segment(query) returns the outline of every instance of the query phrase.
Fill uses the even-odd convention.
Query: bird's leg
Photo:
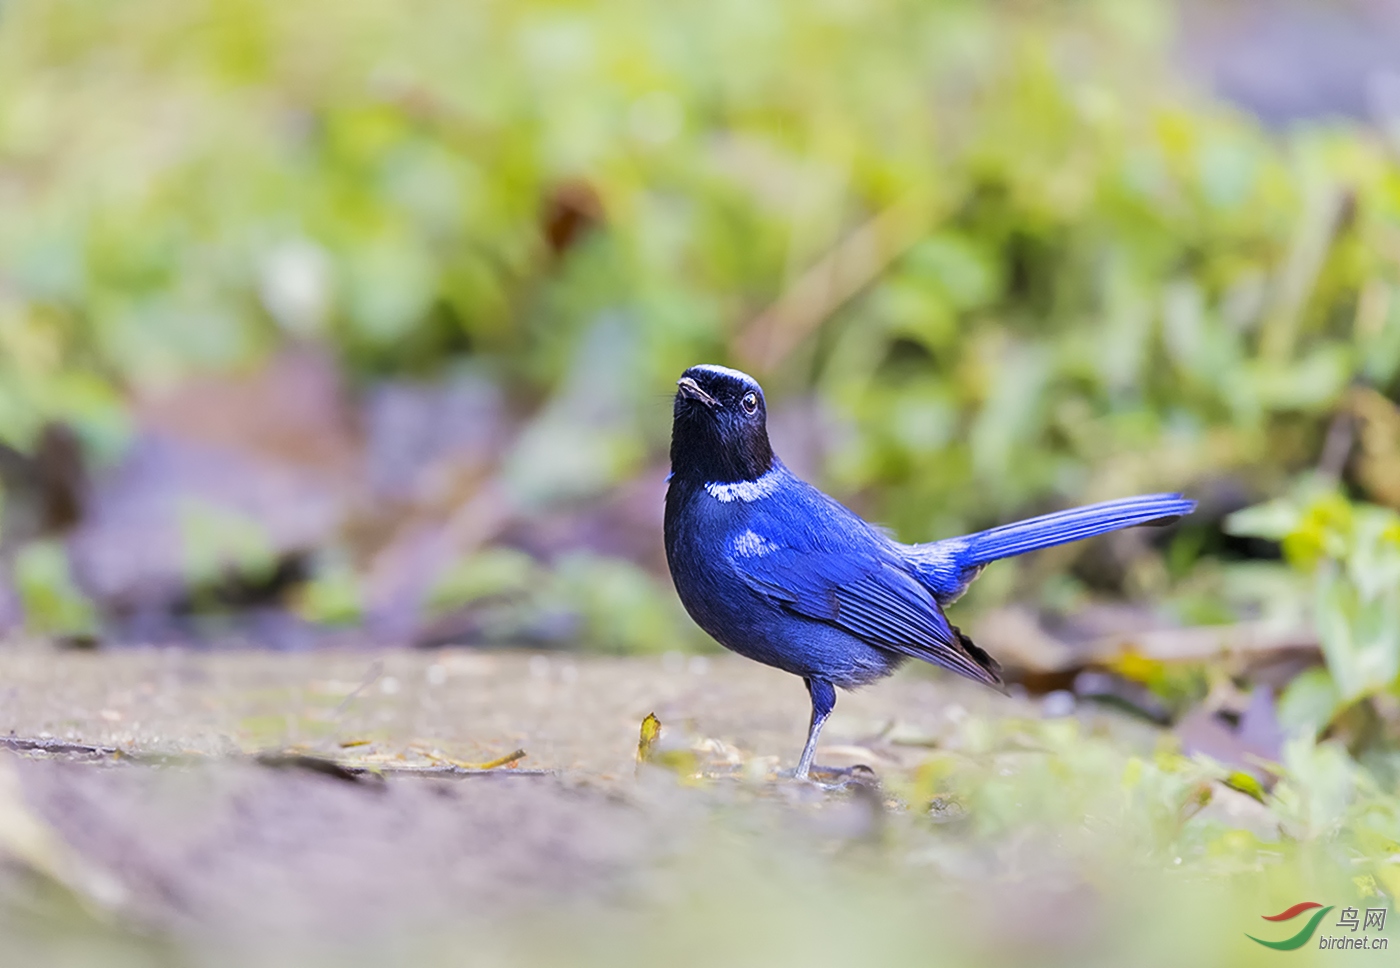
[[[805,682],[812,702],[812,712],[807,741],[794,774],[794,779],[806,779],[815,755],[818,739],[824,725],[835,706],[836,696],[834,687],[831,683],[821,679],[807,678]]]

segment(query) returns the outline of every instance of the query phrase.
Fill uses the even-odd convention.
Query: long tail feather
[[[1091,537],[1133,526],[1167,524],[1194,510],[1195,502],[1175,493],[1138,496],[1075,508],[1021,521],[972,534],[919,545],[906,546],[907,559],[919,581],[932,592],[941,605],[947,605],[959,598],[986,564],[996,560]]]
[[[964,567],[982,565],[992,561],[1087,538],[1134,526],[1167,524],[1194,510],[1196,503],[1174,492],[1133,497],[1074,508],[1021,521],[966,536],[961,556]]]

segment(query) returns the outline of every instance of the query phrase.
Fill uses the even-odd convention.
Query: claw
[[[876,773],[868,766],[860,764],[847,767],[834,767],[818,765],[812,765],[805,771],[799,773],[800,768],[779,771],[776,776],[782,779],[800,781],[827,792],[840,792],[857,786],[869,788],[878,787],[879,783]]]

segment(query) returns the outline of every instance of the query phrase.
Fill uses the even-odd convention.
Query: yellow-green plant
[[[1400,689],[1400,515],[1388,508],[1350,501],[1333,490],[1304,490],[1298,495],[1235,513],[1228,524],[1235,533],[1280,541],[1288,563],[1311,579],[1313,618],[1327,667],[1305,673],[1292,683],[1282,699],[1281,713],[1286,725],[1317,731],[1335,719],[1344,709],[1371,696]]]

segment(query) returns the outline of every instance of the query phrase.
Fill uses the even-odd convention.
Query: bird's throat
[[[712,483],[725,484],[757,481],[773,468],[775,459],[766,432],[762,429],[742,428],[733,433],[705,414],[696,414],[693,418],[678,414],[672,429],[671,456],[672,480],[699,486]]]

